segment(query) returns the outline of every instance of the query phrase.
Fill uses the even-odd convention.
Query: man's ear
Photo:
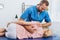
[[[48,7],[46,9],[48,12]]]

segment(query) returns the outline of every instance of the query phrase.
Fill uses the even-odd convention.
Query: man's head
[[[42,0],[37,6],[37,7],[39,11],[43,11],[47,9],[49,4],[50,3],[46,0]]]

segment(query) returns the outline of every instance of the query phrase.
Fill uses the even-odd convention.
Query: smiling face
[[[43,1],[42,1],[37,5],[38,11],[43,11],[47,9],[49,4],[49,2],[45,0]]]
[[[45,5],[47,4],[43,3],[45,4],[40,5],[42,6],[38,5],[38,9],[39,11],[43,11],[47,9],[49,7]]]

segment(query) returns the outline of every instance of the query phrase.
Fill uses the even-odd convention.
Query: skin
[[[27,22],[25,21],[21,18],[15,22],[11,22],[7,24],[9,25],[11,23],[15,23],[23,26],[28,32],[33,33],[35,31],[30,29],[34,26],[33,25],[31,22]],[[40,27],[46,27],[51,26],[51,22],[42,24],[43,23],[37,22],[35,24]],[[45,3],[41,5],[37,5],[37,9],[41,11],[45,11],[43,10],[47,9],[48,5],[47,7]],[[28,27],[27,28],[27,26],[28,26]],[[44,31],[45,31],[45,30],[44,29]]]

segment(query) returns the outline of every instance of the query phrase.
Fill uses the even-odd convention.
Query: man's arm
[[[27,26],[31,24],[32,23],[28,22],[25,21],[21,18],[15,22],[11,22],[11,23],[15,23],[20,25]]]
[[[27,22],[22,19],[17,20],[19,21],[14,22],[14,23],[22,25],[30,25],[30,22]]]
[[[52,23],[51,22],[50,16],[49,16],[48,12],[46,12],[45,17],[46,18],[44,18],[46,23],[42,24],[42,27],[47,27],[51,26]]]

